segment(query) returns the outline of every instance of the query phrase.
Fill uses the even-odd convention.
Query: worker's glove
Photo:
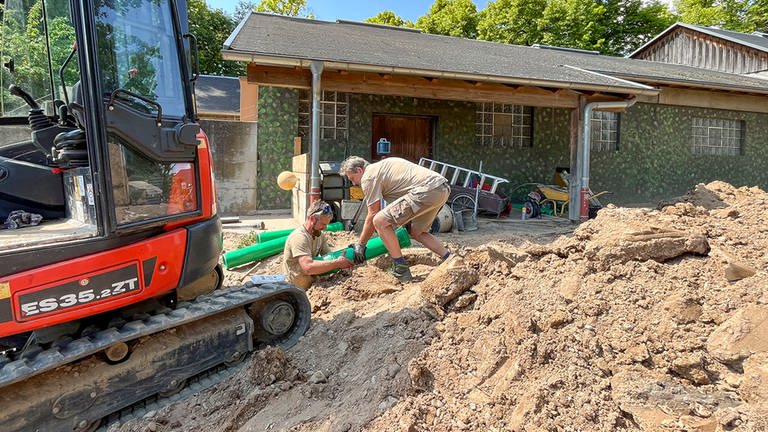
[[[356,243],[349,246],[353,248],[354,254],[354,258],[353,260],[355,264],[361,264],[366,261],[365,253],[366,251],[366,246],[360,243]]]

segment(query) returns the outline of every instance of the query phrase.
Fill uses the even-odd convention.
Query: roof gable
[[[670,26],[657,36],[633,52],[628,57],[633,58],[637,58],[639,54],[648,49],[660,41],[668,36],[678,28],[684,28],[711,36],[719,38],[760,51],[768,53],[768,34],[757,32],[749,34],[709,27],[700,26],[679,22]]]

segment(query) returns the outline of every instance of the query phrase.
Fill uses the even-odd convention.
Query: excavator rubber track
[[[50,348],[26,353],[11,361],[3,357],[0,369],[0,422],[7,430],[87,430],[100,419],[137,401],[157,393],[168,392],[188,378],[223,363],[239,361],[250,351],[266,345],[274,345],[288,348],[296,343],[309,327],[311,308],[305,292],[287,283],[277,282],[220,289],[189,302],[179,303],[175,309],[170,309],[115,327],[111,327],[83,338],[55,343]],[[124,363],[113,365],[94,355],[117,344],[129,343],[144,347],[144,353],[130,356]],[[131,369],[137,357],[153,357],[147,364],[157,365],[150,375]],[[84,384],[95,370],[103,370],[93,382]],[[84,371],[78,378],[72,381],[73,371]],[[146,349],[153,344],[159,344],[157,348]],[[177,353],[170,348],[178,344]],[[28,397],[19,399],[19,395],[25,393]]]

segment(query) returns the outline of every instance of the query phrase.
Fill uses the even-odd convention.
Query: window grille
[[[745,126],[743,121],[722,119],[702,118],[693,118],[692,129],[692,154],[699,155],[734,156],[742,154],[742,146]]]
[[[590,130],[591,147],[590,148],[592,152],[605,152],[618,151],[619,131],[619,114],[615,112],[603,111],[592,111]]]
[[[476,144],[485,146],[492,145],[511,148],[532,147],[532,107],[519,105],[488,103],[478,103],[476,114]]]
[[[321,110],[320,127],[320,139],[336,139],[345,140],[348,136],[348,94],[339,92],[323,91],[320,106]],[[298,127],[298,134],[304,139],[310,138],[311,130],[311,107],[310,90],[302,89],[299,93],[298,118],[299,122]]]

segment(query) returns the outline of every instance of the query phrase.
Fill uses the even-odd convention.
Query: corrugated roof
[[[647,93],[649,88],[641,83],[663,83],[761,93],[768,93],[766,82],[760,79],[679,65],[600,55],[577,51],[528,47],[422,33],[386,26],[347,22],[330,22],[257,13],[253,13],[244,20],[227,41],[222,52],[225,59],[257,62],[261,64],[307,65],[314,60],[326,62],[329,67],[431,76],[445,76],[463,79],[483,79],[491,81],[578,89],[636,93]]]
[[[709,27],[700,26],[679,22],[670,26],[657,36],[633,52],[628,57],[633,58],[633,57],[669,34],[675,29],[681,27],[733,42],[739,44],[764,52],[768,52],[768,34],[756,32],[752,34],[749,34]]]
[[[230,77],[206,75],[202,75],[195,81],[195,92],[197,111],[201,113],[228,114],[239,113],[240,109],[240,84],[238,78]]]

